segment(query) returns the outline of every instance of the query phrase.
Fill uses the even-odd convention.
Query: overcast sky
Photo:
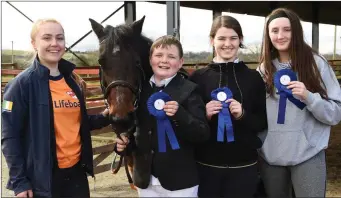
[[[124,3],[122,2],[10,2],[16,7],[34,21],[40,18],[54,18],[61,22],[65,30],[67,47],[71,45],[92,28],[88,19],[88,17],[100,22]],[[191,51],[195,52],[204,51],[211,51],[211,47],[209,43],[209,33],[212,20],[212,11],[187,8],[181,7],[180,12],[180,39],[183,45],[184,51]],[[1,31],[2,45],[2,49],[11,49],[11,41],[14,41],[14,49],[19,50],[31,50],[30,37],[30,32],[32,24],[29,20],[24,17],[6,2],[1,2],[2,24]],[[167,24],[166,19],[166,6],[154,3],[138,2],[136,4],[137,19],[139,19],[144,15],[146,15],[143,32],[147,36],[154,39],[166,34],[166,28]],[[241,24],[244,36],[244,42],[246,46],[252,49],[252,46],[260,44],[262,39],[264,21],[264,17],[260,17],[241,14],[227,13],[224,12],[223,15],[230,15],[236,18]],[[330,25],[320,24],[319,46],[321,53],[333,53],[334,31],[334,26]],[[98,42],[96,36],[92,33],[72,49],[74,50],[84,51],[98,49]],[[105,22],[104,25],[109,24],[114,26],[124,22],[124,9],[122,9]],[[306,40],[311,46],[311,23],[303,22],[303,26]],[[337,53],[341,54],[341,27],[337,26]]]

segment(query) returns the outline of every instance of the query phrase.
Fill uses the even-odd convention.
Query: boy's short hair
[[[165,35],[155,40],[152,45],[150,49],[150,56],[152,56],[154,49],[159,48],[157,47],[161,47],[163,48],[168,46],[175,45],[178,49],[179,53],[179,57],[182,58],[183,56],[183,50],[182,45],[179,40],[175,37],[170,35]]]

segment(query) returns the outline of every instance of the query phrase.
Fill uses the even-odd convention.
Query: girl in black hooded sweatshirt
[[[196,152],[196,158],[199,168],[200,183],[198,193],[198,197],[253,197],[257,189],[257,183],[258,179],[257,170],[257,149],[261,147],[262,141],[258,138],[257,133],[267,128],[265,84],[257,71],[249,68],[241,61],[238,59],[237,55],[239,48],[243,47],[242,43],[243,37],[241,26],[237,20],[230,16],[218,16],[213,22],[210,33],[210,41],[214,48],[216,55],[211,63],[207,67],[197,70],[191,75],[190,79],[199,85],[200,93],[206,105],[206,112],[210,127],[210,140],[202,144],[198,145]],[[224,110],[228,112],[232,124],[233,132],[229,127],[219,139],[218,134],[219,117]],[[212,99],[211,91],[226,87],[232,92],[232,97],[225,97],[230,94],[217,94],[215,99]],[[230,134],[230,138],[226,138],[226,133]],[[231,140],[231,133],[233,137]]]

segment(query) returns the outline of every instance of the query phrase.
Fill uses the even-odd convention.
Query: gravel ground
[[[91,196],[92,197],[137,197],[137,192],[131,189],[127,180],[124,168],[123,166],[118,173],[114,175],[109,171],[101,173],[96,175],[96,179],[89,177],[88,178]],[[5,187],[8,179],[8,168],[5,160],[2,154],[1,160],[2,170],[1,176],[2,174],[1,181],[2,179],[1,186],[1,197],[14,197],[13,191],[10,191]],[[111,162],[113,156],[110,156],[99,165],[106,164]],[[103,145],[103,142],[93,141],[93,145],[94,147],[98,146]]]

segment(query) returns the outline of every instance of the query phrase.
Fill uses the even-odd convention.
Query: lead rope
[[[94,187],[93,188],[95,192],[96,190],[96,176],[94,174]]]

